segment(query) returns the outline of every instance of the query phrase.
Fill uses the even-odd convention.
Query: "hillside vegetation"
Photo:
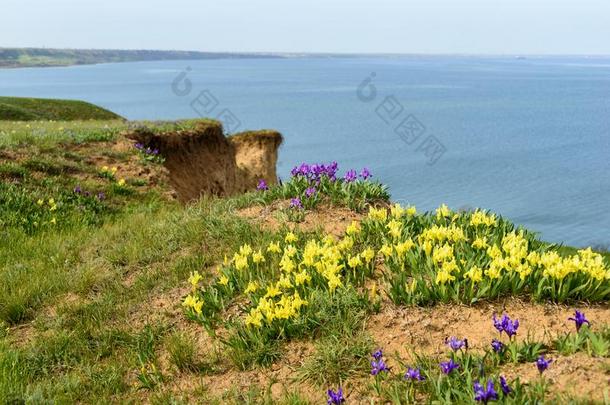
[[[207,196],[187,204],[179,203],[168,176],[168,156],[127,136],[135,131],[177,137],[201,126],[220,125],[216,122],[136,123],[112,119],[107,121],[0,122],[0,403],[309,404],[372,403],[603,403],[608,400],[610,361],[610,254],[552,245],[496,214],[484,210],[456,211],[444,205],[429,213],[391,203],[388,189],[366,168],[344,170],[335,162],[294,167],[291,177],[277,186],[261,180],[255,190],[225,198]]]
[[[65,121],[80,120],[109,120],[122,119],[119,115],[98,106],[83,101],[16,97],[0,97],[0,121],[26,121],[49,120]]]

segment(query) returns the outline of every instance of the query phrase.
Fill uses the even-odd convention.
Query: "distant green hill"
[[[240,58],[278,58],[283,56],[276,54],[248,53],[223,53],[188,51],[133,50],[108,50],[86,49],[59,49],[37,48],[0,48],[0,67],[35,67],[62,66],[103,63],[143,61],[174,60],[190,60]]]
[[[84,101],[11,97],[0,97],[0,120],[11,121],[52,120],[99,120],[118,119],[123,118],[112,112]]]

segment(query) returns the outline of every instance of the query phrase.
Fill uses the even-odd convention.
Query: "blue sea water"
[[[485,207],[541,233],[546,240],[574,245],[610,245],[610,58],[560,57],[407,57],[256,59],[144,62],[71,67],[0,70],[0,95],[82,99],[104,106],[130,119],[171,119],[196,117],[200,114],[223,117],[231,130],[275,128],[285,135],[278,166],[280,175],[286,177],[294,164],[337,160],[343,169],[369,167],[377,179],[389,185],[393,200],[417,205],[421,209],[432,209],[444,202],[453,208]],[[399,134],[395,128],[409,116],[405,131]]]

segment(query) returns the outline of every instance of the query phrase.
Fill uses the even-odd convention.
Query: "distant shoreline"
[[[608,58],[610,55],[543,55],[509,54],[486,55],[476,54],[440,54],[402,53],[331,53],[283,52],[216,52],[157,50],[128,50],[106,49],[66,49],[44,48],[0,48],[0,69],[6,69],[40,67],[61,67],[110,63],[137,62],[175,60],[207,60],[230,59],[282,59],[305,58],[348,58],[371,57],[464,57],[526,59],[563,57],[580,57],[590,59]]]
[[[224,59],[281,58],[290,56],[268,53],[231,53],[183,51],[135,50],[113,50],[79,49],[21,48],[0,48],[0,68],[59,67],[108,63],[177,60],[203,60]]]

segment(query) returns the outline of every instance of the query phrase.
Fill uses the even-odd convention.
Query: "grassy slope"
[[[86,102],[74,100],[43,99],[35,98],[6,97],[0,97],[0,120],[13,121],[54,120],[62,121],[81,120],[106,120],[121,119],[120,116],[110,111]]]
[[[132,151],[115,151],[108,148],[126,125],[118,120],[105,122],[41,123],[10,123],[0,124],[0,154],[19,155],[20,159],[1,159],[0,179],[15,188],[0,191],[4,198],[15,195],[16,190],[27,190],[19,210],[25,211],[39,199],[46,201],[42,221],[48,221],[48,215],[56,215],[57,223],[29,233],[18,223],[3,227],[0,244],[0,322],[5,326],[0,329],[0,403],[14,401],[71,403],[75,402],[96,403],[101,399],[116,402],[180,403],[180,399],[205,403],[271,403],[265,395],[266,387],[253,384],[244,389],[231,386],[221,398],[211,395],[202,377],[214,378],[221,384],[225,373],[235,372],[226,351],[216,344],[205,345],[206,353],[197,353],[195,342],[201,342],[204,330],[185,321],[179,307],[180,300],[188,291],[185,281],[191,271],[206,271],[244,243],[262,245],[275,237],[274,232],[257,227],[235,214],[235,209],[256,201],[256,196],[248,195],[225,200],[209,199],[185,208],[161,197],[162,186],[150,190],[135,178],[128,178],[128,191],[117,189],[115,184],[96,175],[98,168],[88,160],[94,153],[118,166],[120,175],[137,160]],[[339,377],[355,372],[366,373],[366,356],[372,348],[371,341],[361,334],[349,335],[344,329],[329,330],[314,356],[302,367],[304,376],[320,380],[320,371]],[[93,222],[82,222],[78,204],[70,205],[71,190],[78,184],[90,190],[105,191],[110,209],[96,213]],[[363,316],[356,307],[341,322],[352,320],[358,329]],[[48,213],[48,198],[63,201],[56,214]],[[164,364],[162,377],[143,367],[154,363]],[[297,394],[286,393],[286,403],[301,403]]]

